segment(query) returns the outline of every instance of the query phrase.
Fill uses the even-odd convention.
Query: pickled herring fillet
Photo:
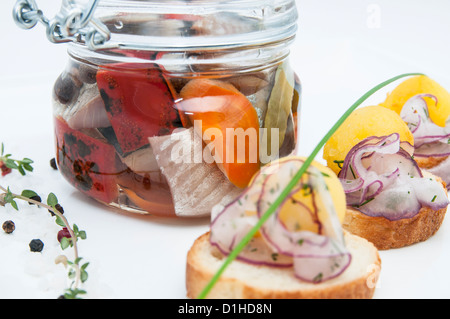
[[[74,129],[95,128],[107,127],[111,125],[108,118],[107,114],[104,108],[103,100],[101,98],[98,94],[95,98],[90,101],[82,108],[73,115],[68,121],[69,126]]]
[[[111,125],[109,120],[96,84],[86,84],[81,87],[79,98],[69,107],[66,105],[62,104],[56,100],[54,101],[56,114],[62,117],[72,129],[80,130],[81,129],[100,128],[107,127]]]
[[[191,31],[197,35],[218,36],[222,36],[232,34],[236,34],[247,33],[253,31],[255,32],[258,31],[248,20],[241,17],[235,13],[231,12],[223,12],[219,14],[214,15],[210,14],[204,17],[195,21],[191,27]]]
[[[270,86],[266,86],[266,87],[260,90],[253,94],[246,96],[249,101],[251,102],[257,113],[260,127],[264,127],[264,122],[267,110],[268,104],[268,100],[270,96],[271,91],[271,87]]]
[[[170,135],[149,137],[149,140],[159,166],[170,187],[175,208],[176,215],[181,216],[206,216],[210,214],[213,206],[217,204],[225,205],[230,202],[241,193],[242,190],[231,183],[219,169],[215,164],[209,164],[194,157],[199,153],[202,154],[203,149],[202,140],[196,136],[192,127],[188,129],[178,129]]]
[[[157,163],[151,147],[145,147],[136,151],[125,157],[121,158],[122,162],[126,164],[132,171],[138,174],[141,174],[157,172],[159,173],[159,167]]]
[[[426,171],[436,176],[439,176],[446,183],[446,187],[450,192],[450,156],[445,159],[445,160],[441,162],[437,165],[431,168],[424,169],[424,171]]]

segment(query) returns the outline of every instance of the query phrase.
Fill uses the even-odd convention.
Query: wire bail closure
[[[58,43],[75,42],[85,44],[90,50],[97,50],[115,47],[107,42],[111,36],[108,28],[99,20],[93,17],[96,8],[100,0],[90,0],[85,9],[74,0],[63,0],[62,5],[60,10],[52,20],[48,19],[38,7],[35,0],[17,0],[13,10],[13,17],[16,24],[23,29],[31,29],[39,22],[46,27],[47,38],[53,43]]]

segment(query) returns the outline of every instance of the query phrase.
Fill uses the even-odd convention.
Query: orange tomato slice
[[[238,187],[243,188],[247,186],[251,178],[260,169],[259,152],[259,123],[256,111],[249,100],[231,84],[218,80],[201,78],[192,80],[185,85],[179,94],[182,100],[177,103],[177,107],[181,113],[188,117],[197,134],[201,134],[203,140],[207,145],[217,165],[232,183]]]

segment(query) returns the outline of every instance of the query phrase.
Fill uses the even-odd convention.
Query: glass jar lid
[[[155,49],[169,51],[196,49],[202,50],[267,45],[273,43],[288,42],[294,38],[297,28],[297,13],[295,0],[221,0],[217,1],[203,0],[63,0],[59,13],[52,19],[48,19],[38,7],[35,0],[17,0],[13,13],[16,23],[23,28],[33,28],[39,21],[46,26],[48,39],[53,42],[73,42],[87,46],[90,50],[98,50],[115,48],[134,49]]]
[[[297,12],[294,0],[229,0],[225,1],[191,0],[168,0],[164,1],[146,0],[104,0],[99,3],[94,16],[108,27],[111,37],[108,44],[120,47],[143,49],[149,47],[165,50],[223,48],[229,48],[264,45],[292,39],[295,35],[297,27]]]

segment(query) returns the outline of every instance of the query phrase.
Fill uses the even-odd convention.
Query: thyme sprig
[[[277,209],[283,202],[300,180],[317,155],[326,143],[352,112],[358,107],[368,98],[380,89],[401,78],[418,75],[424,75],[420,73],[407,73],[392,78],[379,84],[367,92],[354,103],[347,110],[338,120],[320,141],[309,156],[306,159],[303,164],[278,197],[270,206],[248,233],[247,233],[229,254],[221,266],[198,296],[197,299],[204,299],[212,289],[222,274],[228,266],[239,254],[266,221]]]
[[[32,172],[33,170],[32,163],[33,165],[34,161],[28,158],[24,158],[21,160],[19,160],[11,158],[12,154],[4,154],[5,152],[4,145],[2,142],[1,146],[0,155],[0,162],[4,163],[5,166],[10,169],[15,169],[19,171],[19,172],[22,176],[26,175],[26,171]]]

